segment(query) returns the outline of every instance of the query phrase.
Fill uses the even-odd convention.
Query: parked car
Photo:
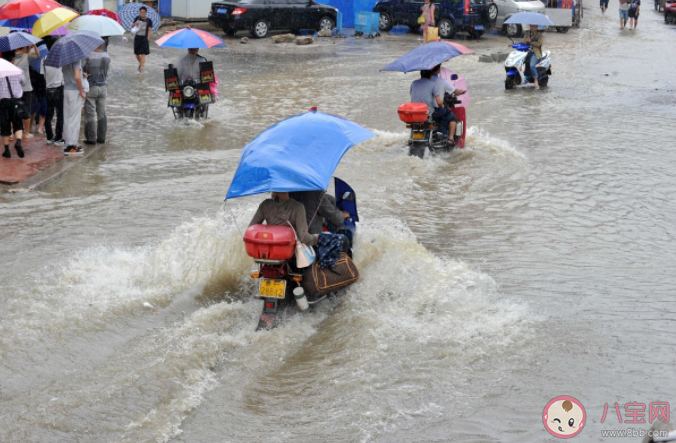
[[[672,24],[676,24],[676,0],[672,1],[673,0],[667,0],[664,5],[664,12],[665,22]]]
[[[435,17],[435,24],[438,28],[439,36],[446,39],[453,38],[457,31],[466,32],[473,38],[479,38],[486,29],[490,29],[496,21],[498,10],[496,5],[490,0],[434,0],[436,8]],[[425,3],[421,0],[380,0],[376,4],[372,11],[380,13],[379,29],[384,32],[388,31],[394,26],[398,24],[406,25],[413,30],[417,30],[420,26],[417,21],[422,12],[421,8]]]
[[[265,38],[270,30],[289,30],[295,32],[301,29],[310,29],[314,30],[331,29],[335,28],[338,9],[333,7],[318,3],[312,0],[232,0],[212,3],[211,10],[208,16],[209,23],[222,29],[228,35],[232,36],[238,31],[249,30],[254,38]]]
[[[539,0],[494,0],[498,10],[496,25],[498,29],[502,28],[503,33],[509,37],[520,37],[522,33],[522,26],[518,24],[504,24],[505,21],[518,12],[532,12],[545,13],[545,4]]]

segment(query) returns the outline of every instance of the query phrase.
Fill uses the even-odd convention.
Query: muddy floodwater
[[[543,408],[556,396],[572,396],[585,407],[586,420],[576,442],[639,442],[641,438],[605,438],[603,430],[649,429],[653,403],[670,403],[671,420],[676,419],[676,290],[676,150],[673,145],[676,116],[675,32],[649,4],[643,6],[638,30],[620,31],[616,1],[605,16],[590,4],[581,27],[566,34],[546,33],[545,47],[552,51],[553,74],[546,89],[505,91],[503,63],[480,63],[478,54],[455,58],[444,65],[466,77],[471,96],[466,149],[422,160],[406,156],[407,131],[395,113],[418,74],[382,73],[377,70],[420,43],[416,35],[385,35],[374,40],[350,39],[301,47],[227,39],[228,49],[201,51],[215,64],[221,96],[205,124],[177,124],[166,105],[162,68],[180,58],[182,51],[152,47],[144,75],[137,74],[130,41],[111,44],[112,65],[108,89],[109,143],[44,191],[0,195],[0,442],[174,442],[178,443],[249,442],[555,442],[542,423]],[[222,202],[244,145],[272,123],[314,107],[353,119],[379,135],[347,152],[336,173],[357,191],[361,218],[354,256],[362,277],[339,302],[291,319],[271,332],[254,333],[261,306],[240,236],[263,195]],[[480,54],[508,52],[508,38],[490,33],[479,40],[458,40]],[[643,406],[644,424],[629,424],[631,402]]]

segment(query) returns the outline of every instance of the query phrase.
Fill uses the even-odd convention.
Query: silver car
[[[518,12],[532,12],[545,13],[545,4],[539,0],[494,0],[494,1],[498,8],[498,13],[497,20],[494,26],[499,29],[502,28],[502,30],[508,37],[520,37],[522,34],[522,27],[518,24],[509,24],[505,25],[504,22],[514,14]]]

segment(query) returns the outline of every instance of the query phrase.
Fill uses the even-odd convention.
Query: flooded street
[[[553,52],[549,88],[505,91],[503,63],[480,63],[478,55],[458,57],[443,65],[466,77],[472,103],[468,110],[469,135],[465,149],[422,160],[406,156],[408,132],[396,112],[418,75],[377,71],[420,43],[415,35],[386,35],[373,40],[350,39],[315,47],[244,45],[230,38],[227,49],[200,52],[215,63],[221,100],[211,107],[206,124],[177,124],[166,105],[162,68],[183,56],[180,50],[152,47],[144,75],[137,74],[130,42],[114,42],[108,92],[109,144],[44,191],[0,195],[2,258],[0,272],[0,442],[179,442],[555,442],[542,423],[543,408],[556,396],[571,395],[584,405],[588,419],[576,441],[641,442],[641,438],[603,438],[602,430],[648,429],[651,425],[619,423],[615,403],[626,421],[625,404],[644,404],[647,423],[650,403],[670,401],[672,422],[676,416],[676,293],[673,288],[676,272],[676,159],[673,124],[676,119],[675,27],[666,25],[651,4],[644,5],[637,31],[620,31],[616,1],[604,17],[595,4],[586,9],[582,27],[566,34],[546,33],[545,47]],[[317,313],[294,317],[272,332],[254,333],[261,307],[240,235],[264,195],[222,202],[244,145],[271,124],[312,107],[352,119],[379,135],[347,152],[335,174],[357,190],[361,218],[354,255],[362,277],[337,304],[320,306]],[[479,54],[509,51],[507,37],[490,34],[479,41],[459,40]]]

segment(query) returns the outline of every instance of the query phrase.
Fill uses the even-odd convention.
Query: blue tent
[[[349,120],[330,114],[314,111],[310,111],[286,119],[268,128],[243,148],[239,164],[227,193],[226,199],[273,191],[286,192],[327,189],[336,167],[344,155],[351,147],[376,136],[372,132]]]

